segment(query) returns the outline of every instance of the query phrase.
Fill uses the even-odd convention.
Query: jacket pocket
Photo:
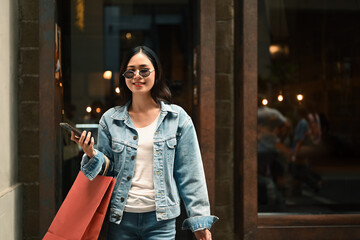
[[[124,149],[124,145],[118,142],[114,141],[112,141],[112,151],[115,153],[121,153]]]
[[[165,159],[168,164],[170,164],[167,166],[171,167],[168,169],[172,170],[175,156],[176,147],[177,141],[175,137],[173,138],[169,138],[171,139],[166,140],[165,153]]]
[[[124,159],[125,159],[124,155],[124,151],[125,145],[116,141],[113,140],[112,143],[112,150],[114,154],[114,164],[115,176],[120,172],[121,166],[123,166]]]

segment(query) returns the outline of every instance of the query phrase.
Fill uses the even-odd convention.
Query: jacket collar
[[[130,104],[130,101],[123,106],[117,106],[113,109],[115,109],[115,112],[110,117],[116,120],[126,120],[130,117],[128,112],[128,108]],[[179,112],[176,108],[176,110],[169,104],[165,103],[162,101],[160,101],[161,113],[165,115],[169,112],[176,114],[179,114]]]
[[[179,114],[179,111],[178,110],[173,108],[172,105],[166,103],[162,101],[160,102],[161,106],[161,112],[167,113],[168,112],[174,113],[175,114]]]

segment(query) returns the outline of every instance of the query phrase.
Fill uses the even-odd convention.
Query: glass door
[[[103,113],[110,108],[118,104],[120,93],[118,87],[121,61],[127,50],[139,45],[145,45],[153,49],[158,55],[163,66],[164,74],[172,93],[173,103],[180,105],[191,115],[193,111],[193,70],[194,28],[194,14],[197,14],[197,3],[186,0],[166,1],[156,0],[152,1],[92,0],[63,0],[58,3],[61,7],[62,21],[62,65],[63,103],[63,120],[82,130],[90,130],[96,138],[98,122]],[[73,182],[79,170],[82,153],[78,146],[69,140],[68,136],[64,135],[62,146],[63,151],[62,172],[62,196],[65,197]],[[185,217],[185,210],[182,210],[183,215],[178,219],[177,239],[191,239],[191,233],[180,230],[181,224]]]

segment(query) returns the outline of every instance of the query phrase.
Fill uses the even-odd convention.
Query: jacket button
[[[128,182],[131,178],[129,175],[127,178]]]
[[[132,157],[131,155],[131,159],[134,160],[135,158],[134,154]]]
[[[134,136],[133,139],[136,140],[137,138],[137,136]]]
[[[122,201],[120,202],[124,202],[124,200],[125,200],[122,196],[120,200]]]

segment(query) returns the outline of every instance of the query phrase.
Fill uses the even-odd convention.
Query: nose
[[[141,70],[137,70],[135,71],[134,72],[134,78],[138,76],[141,77],[140,73],[139,75],[140,71]]]

